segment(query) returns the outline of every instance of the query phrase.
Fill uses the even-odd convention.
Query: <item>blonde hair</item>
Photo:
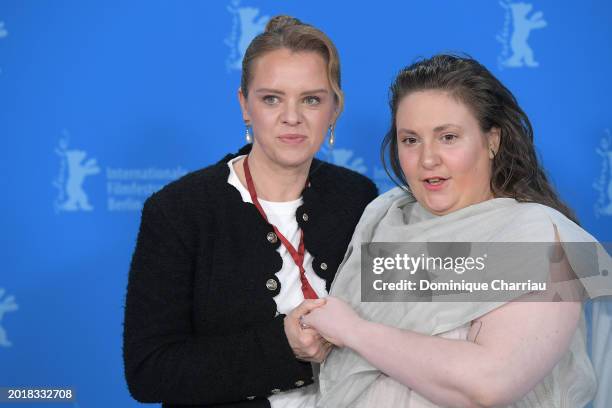
[[[241,90],[246,99],[248,95],[248,86],[252,77],[251,67],[254,60],[269,52],[284,48],[296,52],[306,51],[315,52],[322,56],[327,64],[327,76],[336,99],[338,116],[343,109],[344,99],[340,83],[340,64],[338,52],[332,41],[320,30],[293,17],[285,15],[279,15],[272,18],[267,24],[264,31],[253,39],[246,51],[242,63]]]

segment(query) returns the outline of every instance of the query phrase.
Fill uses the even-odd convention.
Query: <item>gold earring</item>
[[[250,132],[250,126],[247,124],[245,124],[246,129],[245,134],[245,138],[247,143],[249,143],[249,144],[253,142],[253,140],[252,136]]]
[[[489,154],[489,158],[492,160],[494,159],[496,154],[493,148],[490,148]]]
[[[334,128],[331,126],[329,126],[329,133],[330,131],[329,139],[329,143],[330,147],[333,147],[335,142]]]

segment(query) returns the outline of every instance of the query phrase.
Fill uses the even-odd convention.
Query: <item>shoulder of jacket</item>
[[[229,172],[226,164],[220,162],[213,165],[197,170],[191,172],[167,184],[161,189],[150,196],[147,200],[147,204],[169,211],[184,211],[196,206],[201,207],[206,207],[216,195],[222,195],[224,190],[228,188],[227,179]]]

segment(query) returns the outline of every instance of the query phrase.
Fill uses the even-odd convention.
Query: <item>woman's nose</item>
[[[301,114],[298,102],[288,101],[285,105],[283,110],[281,114],[281,119],[283,124],[288,124],[286,125],[294,126],[301,123]]]
[[[423,167],[428,169],[435,168],[441,162],[438,150],[437,150],[436,146],[430,143],[424,143],[421,158],[421,163]]]

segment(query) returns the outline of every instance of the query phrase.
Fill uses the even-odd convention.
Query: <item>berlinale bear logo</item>
[[[547,23],[543,18],[543,14],[540,10],[527,17],[533,8],[533,4],[523,3],[511,3],[504,0],[499,3],[506,11],[506,21],[501,34],[497,36],[497,40],[504,46],[500,61],[500,65],[504,67],[536,67],[540,64],[535,60],[533,50],[528,43],[528,39],[532,30],[546,27]],[[512,21],[513,30],[511,36],[510,33],[510,16]],[[510,55],[509,50],[513,53]]]
[[[225,44],[229,46],[231,51],[226,63],[228,70],[240,70],[242,65],[242,60],[248,46],[254,37],[262,32],[269,19],[267,15],[257,17],[260,13],[259,9],[252,7],[237,7],[241,4],[239,0],[233,0],[231,5],[226,8],[233,16],[232,30],[229,36],[225,40]]]
[[[595,205],[595,212],[596,216],[605,215],[612,215],[612,135],[609,129],[606,129],[604,135],[600,141],[600,146],[596,149],[596,153],[602,157],[601,170],[598,180],[593,185],[594,189],[599,193],[598,199]]]
[[[18,306],[16,302],[14,296],[7,296],[6,298],[2,299],[5,293],[4,289],[0,287],[0,322],[2,322],[5,313],[14,311],[18,310]],[[7,334],[4,328],[0,324],[0,347],[9,347],[13,344],[8,340]]]
[[[68,140],[65,138],[60,141],[59,145],[55,150],[61,160],[60,172],[53,184],[58,190],[58,195],[54,204],[56,211],[90,211],[94,209],[90,203],[88,197],[83,188],[83,185],[86,177],[100,173],[100,168],[98,167],[96,159],[92,158],[85,160],[87,154],[84,150],[68,149]]]
[[[361,174],[366,174],[367,170],[368,170],[364,162],[363,158],[354,156],[354,152],[350,149],[336,148],[330,148],[324,145],[320,149],[319,155],[324,160],[339,166],[345,167]]]
[[[5,23],[2,21],[0,21],[0,39],[4,39],[8,34],[8,32],[5,27]],[[0,71],[1,73],[1,68]]]

